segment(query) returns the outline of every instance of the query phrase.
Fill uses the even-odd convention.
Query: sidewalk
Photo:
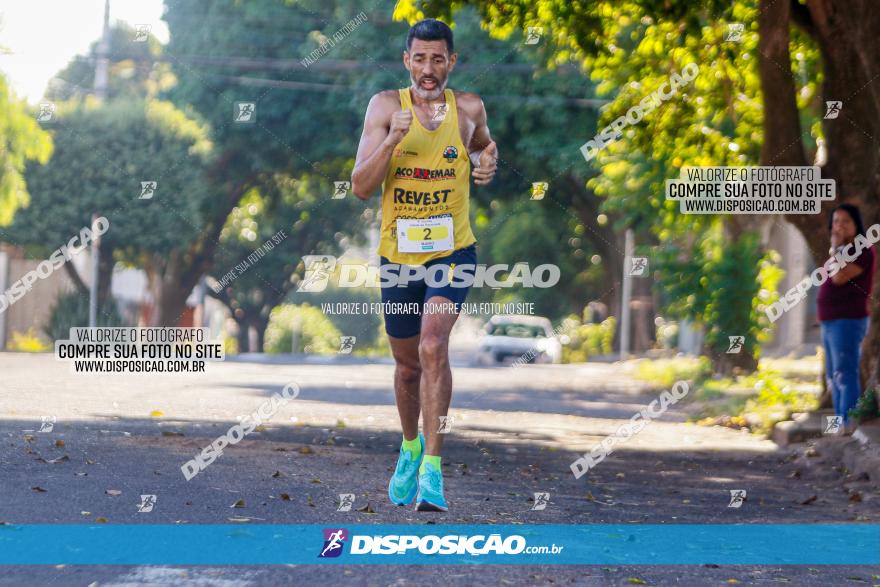
[[[795,415],[793,420],[777,423],[771,438],[782,447],[795,443],[805,442],[805,457],[820,456],[825,457],[820,462],[831,462],[843,464],[851,475],[856,477],[866,475],[875,483],[880,482],[880,420],[874,420],[861,424],[852,436],[822,433],[825,417],[834,414],[829,409],[811,413]]]

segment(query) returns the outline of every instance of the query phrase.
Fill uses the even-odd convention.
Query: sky
[[[0,0],[0,70],[6,77],[16,95],[33,103],[39,102],[50,78],[69,63],[74,56],[85,53],[91,43],[101,36],[105,0]],[[168,39],[167,25],[161,19],[163,8],[162,0],[110,0],[110,22],[124,21],[133,26],[141,24],[151,24],[151,32],[164,44]]]

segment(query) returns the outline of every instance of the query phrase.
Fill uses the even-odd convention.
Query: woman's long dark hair
[[[849,214],[856,226],[856,235],[865,235],[865,230],[861,214],[859,209],[856,205],[845,203],[839,205],[829,214],[828,227],[829,232],[831,231],[833,223],[833,216],[835,211],[842,210]]]

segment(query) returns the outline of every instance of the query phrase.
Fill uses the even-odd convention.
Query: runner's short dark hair
[[[842,210],[847,212],[852,219],[856,226],[856,234],[863,235],[865,234],[864,226],[861,214],[859,209],[856,205],[846,203],[838,205],[829,215],[828,226],[828,230],[831,230],[833,223],[833,217],[835,211]]]
[[[406,41],[406,51],[410,50],[413,38],[426,41],[441,40],[445,40],[449,54],[453,54],[453,34],[450,28],[447,24],[435,19],[425,19],[418,22],[411,27],[408,33]]]

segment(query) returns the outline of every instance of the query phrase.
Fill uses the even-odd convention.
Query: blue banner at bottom
[[[0,525],[0,565],[241,565],[310,564],[458,564],[701,565],[880,565],[880,524],[623,525],[154,525]]]

